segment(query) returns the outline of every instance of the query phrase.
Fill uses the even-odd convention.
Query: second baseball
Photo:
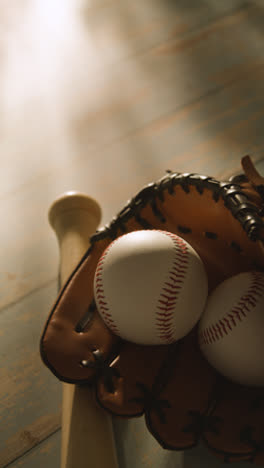
[[[116,334],[126,340],[137,344],[150,345],[170,344],[187,335],[197,323],[205,307],[208,294],[208,286],[207,275],[201,259],[192,247],[184,240],[175,234],[166,231],[152,230],[139,230],[121,236],[111,243],[101,257],[98,263],[94,279],[94,288],[95,300],[98,311],[107,326]]]
[[[208,362],[222,375],[236,383],[249,386],[264,386],[264,363],[263,359],[264,345],[264,273],[257,271],[250,271],[241,273],[225,280],[210,294],[205,310],[201,318],[198,329],[198,338],[201,350]]]

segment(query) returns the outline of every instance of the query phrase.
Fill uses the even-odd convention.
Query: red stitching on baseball
[[[182,288],[186,274],[188,263],[188,251],[185,242],[177,236],[169,232],[159,231],[170,237],[173,242],[173,249],[175,254],[175,258],[168,277],[170,280],[165,282],[160,294],[160,298],[158,302],[156,317],[156,326],[158,330],[158,335],[163,342],[171,343],[174,341],[173,318],[174,317],[173,312],[179,296],[180,291]]]
[[[161,294],[161,296],[168,300],[169,300],[171,296],[167,294]],[[171,292],[167,291],[171,294],[174,294],[176,292],[174,291],[169,291]]]
[[[164,319],[163,317],[162,321],[160,319],[158,320],[162,322],[160,323],[157,324],[158,328],[162,328],[166,327],[166,328],[170,327],[170,317]]]
[[[212,342],[211,338],[208,332],[208,331],[207,327],[205,333],[206,339],[208,342]]]
[[[99,261],[97,267],[95,277],[95,282],[96,294],[98,301],[100,308],[100,312],[103,318],[106,325],[110,328],[112,332],[118,335],[120,334],[117,326],[113,320],[111,314],[108,313],[109,309],[107,306],[107,301],[104,293],[102,277],[103,265],[107,255],[113,245],[117,242],[118,238],[106,248]]]
[[[178,278],[184,279],[185,275],[181,273],[180,274],[172,271],[170,271],[170,275],[173,275],[171,276],[173,277],[169,276],[171,277],[169,278],[173,280],[176,278],[177,279],[180,279]]]
[[[167,310],[169,306],[170,307],[173,307],[175,305],[176,301],[175,299],[170,299],[169,297],[169,299],[165,301],[160,301],[159,299],[158,303],[159,301],[162,305],[157,307],[159,308],[159,309],[163,311],[163,310]]]
[[[234,314],[229,313],[228,315],[230,318],[234,326],[236,325],[235,319],[233,315]],[[239,314],[238,313],[238,317],[241,322],[241,318]]]
[[[257,304],[257,297],[261,297],[264,292],[264,279],[262,274],[258,272],[251,272],[252,277],[252,281],[247,292],[241,297],[239,301],[228,314],[217,322],[206,328],[199,333],[199,339],[200,345],[210,344],[214,342],[223,338],[224,334],[228,335],[232,329],[248,315]]]
[[[178,284],[174,285],[171,284],[169,288],[165,288],[164,286],[163,290],[166,292],[169,292],[171,294],[175,293],[175,290],[180,289],[180,286]],[[168,283],[164,283],[167,285],[168,287]]]

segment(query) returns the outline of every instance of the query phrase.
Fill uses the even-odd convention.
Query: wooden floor
[[[58,468],[59,462],[61,385],[41,362],[38,349],[41,332],[57,292],[58,251],[55,237],[48,224],[47,212],[55,197],[68,190],[80,190],[96,198],[103,208],[103,225],[144,185],[163,176],[167,169],[183,172],[196,172],[224,178],[240,170],[240,157],[250,153],[256,162],[263,159],[264,130],[264,0],[218,0],[45,0],[11,0],[0,4],[0,217],[1,221],[0,304],[0,468]],[[152,466],[147,458],[144,467]]]

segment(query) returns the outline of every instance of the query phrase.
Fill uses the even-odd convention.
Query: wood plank
[[[242,0],[228,0],[204,2],[188,1],[183,0],[165,3],[160,0],[148,0],[144,2],[136,0],[132,3],[128,0],[121,1],[108,1],[96,9],[95,3],[90,3],[82,10],[84,23],[93,32],[98,28],[101,49],[102,53],[106,46],[105,38],[110,42],[107,57],[109,63],[121,61],[129,57],[141,54],[162,43],[182,39],[220,18],[230,15],[240,9],[248,8],[249,4]]]
[[[33,449],[26,453],[21,457],[9,465],[8,464],[8,468],[58,468],[60,461],[60,438],[61,436],[60,431],[57,431]]]
[[[237,80],[241,74],[241,65],[244,72],[252,70],[256,55],[261,64],[262,56],[259,49],[246,38],[239,49],[233,45],[233,52],[226,53],[230,48],[229,44],[236,44],[241,31],[246,27],[248,22],[255,20],[258,10],[249,4],[242,9],[233,13],[232,19],[224,17],[199,32],[194,34],[191,39],[168,42],[138,58],[121,63],[112,70],[106,66],[108,82],[97,80],[95,84],[88,65],[87,69],[90,77],[82,75],[71,79],[76,80],[76,94],[72,95],[67,88],[63,88],[63,95],[58,94],[56,103],[57,110],[65,96],[69,106],[62,122],[51,119],[46,127],[41,126],[40,133],[42,151],[55,153],[55,144],[59,143],[64,151],[64,158],[52,155],[50,159],[46,157],[47,168],[44,174],[49,170],[60,171],[62,160],[67,165],[68,160],[75,164],[78,159],[74,154],[75,143],[82,140],[84,151],[93,151],[114,141],[163,116],[167,116],[178,108],[198,98],[205,93],[216,92],[215,87],[221,88],[229,83],[232,68],[232,81],[237,66]],[[27,171],[31,181],[43,176],[42,169],[39,174],[39,161],[30,153],[27,158],[28,164],[31,164],[31,170]],[[72,138],[65,138],[65,134],[61,134],[56,126],[67,125],[68,119]],[[22,126],[22,148],[27,142],[27,130]],[[29,108],[28,120],[33,121],[36,108]],[[22,114],[25,119],[25,109],[17,103],[17,112]],[[71,107],[71,101],[78,102],[78,113]],[[94,92],[94,83],[97,89],[96,96],[91,100],[91,96]],[[41,110],[47,120],[51,116],[44,113],[46,108]],[[199,66],[197,70],[192,69],[198,61]],[[212,47],[208,48],[206,39],[210,41]],[[48,136],[50,147],[45,145]],[[42,105],[43,98],[35,104]],[[218,51],[217,55],[212,56],[212,51]],[[12,147],[6,147],[12,154]],[[247,51],[247,60],[245,61],[245,51]],[[211,71],[215,81],[210,78]],[[225,77],[223,70],[228,69]],[[55,104],[48,101],[49,106]],[[175,82],[178,90],[176,95]],[[10,132],[14,130],[11,124]],[[9,181],[9,191],[12,186]],[[83,85],[85,81],[86,93]],[[4,178],[2,186],[6,184]],[[59,120],[58,110],[56,115]],[[56,81],[58,88],[60,83]]]
[[[234,49],[230,54],[229,43],[235,44],[240,28],[244,28],[248,21],[260,16],[253,3],[244,5],[241,1],[221,2],[221,8],[215,0],[209,8],[197,6],[197,2],[190,2],[187,10],[182,1],[174,12],[174,6],[165,7],[158,1],[143,3],[138,0],[132,8],[129,1],[123,9],[120,3],[109,3],[107,8],[95,8],[94,1],[89,8],[89,23],[86,27],[81,23],[80,4],[71,1],[65,6],[57,2],[51,25],[49,17],[51,1],[39,4],[31,0],[24,14],[24,23],[20,21],[19,14],[12,19],[14,25],[3,39],[8,49],[8,61],[2,63],[1,77],[2,91],[0,96],[2,113],[0,150],[8,157],[3,159],[0,182],[0,197],[13,192],[42,177],[50,170],[57,170],[69,160],[74,161],[76,157],[75,146],[76,140],[72,135],[70,129],[83,123],[83,132],[87,134],[86,151],[112,140],[164,114],[206,92],[213,86],[204,75],[213,67],[221,70],[227,59],[232,64],[243,57],[243,51]],[[136,45],[129,42],[130,36],[125,37],[127,18],[133,23],[131,28],[135,35],[134,26],[137,21],[144,23],[152,15],[161,21],[160,30],[165,32],[165,36],[161,38],[155,28],[149,34],[155,41],[139,55],[135,55]],[[248,57],[255,57],[255,44],[245,40],[244,50],[248,50]],[[182,22],[186,22],[184,35],[169,34]],[[178,55],[165,53],[164,48],[174,48],[176,43],[182,51]],[[203,37],[206,32],[206,38],[213,36],[214,46],[208,49]],[[134,53],[118,57],[119,47]],[[188,47],[189,41],[184,37],[190,34],[195,47]],[[190,76],[191,66],[198,62],[199,68]],[[225,16],[232,11],[233,23]],[[190,82],[194,73],[198,85]],[[215,21],[217,25],[208,27],[208,21]],[[24,47],[27,42],[32,43],[30,48]],[[175,97],[175,82],[179,90]],[[212,50],[217,50],[212,61]],[[172,23],[170,28],[164,18]],[[115,118],[117,125],[110,125]],[[91,13],[96,10],[96,19]],[[262,58],[261,49],[257,58]],[[205,33],[198,32],[205,27]],[[112,54],[118,54],[115,60]],[[131,7],[134,14],[130,14]],[[242,4],[243,8],[237,9]]]
[[[166,450],[159,450],[157,446],[149,445],[142,447],[142,439],[139,437],[143,435],[141,430],[136,434],[134,430],[138,428],[135,420],[135,425],[126,441],[127,448],[129,448],[127,453],[122,453],[120,460],[121,463],[120,468],[148,468],[159,468],[163,467],[170,468],[195,468],[199,467],[208,468],[226,468],[226,464],[219,461],[202,446],[182,452],[173,452]],[[32,450],[19,459],[10,464],[8,468],[45,468],[48,466],[51,468],[58,468],[60,457],[60,432],[56,432]],[[243,462],[231,464],[235,468],[248,468],[248,462]],[[87,452],[87,468],[90,468],[89,463],[89,455]],[[135,435],[136,441],[133,438]]]
[[[30,425],[25,427],[20,431],[7,440],[4,449],[0,450],[0,468],[4,468],[15,460],[18,460],[35,447],[39,445],[53,434],[58,432],[61,427],[61,412],[51,415],[47,414],[36,420]]]
[[[3,112],[1,145],[4,154],[8,153],[11,157],[3,161],[5,176],[1,182],[1,190],[5,193],[18,185],[22,186],[39,174],[39,168],[44,169],[55,160],[56,167],[69,158],[74,158],[74,148],[64,129],[74,119],[78,120],[78,115],[84,112],[91,117],[88,128],[101,117],[108,119],[108,124],[96,142],[100,144],[101,138],[118,137],[109,123],[109,112],[122,113],[122,109],[128,111],[135,100],[149,108],[148,99],[154,100],[148,114],[143,113],[144,119],[155,118],[156,113],[168,112],[167,105],[181,105],[195,93],[196,97],[201,95],[204,89],[211,86],[203,76],[201,89],[190,89],[190,82],[185,92],[181,89],[176,101],[170,97],[175,88],[175,83],[182,81],[182,76],[187,76],[181,54],[176,61],[164,56],[169,54],[163,49],[175,47],[175,40],[179,49],[190,49],[188,40],[175,39],[171,41],[162,42],[159,47],[146,51],[143,55],[122,61],[113,68],[109,62],[109,54],[118,47],[118,43],[124,44],[126,39],[116,33],[117,43],[115,48],[108,37],[104,38],[106,50],[104,55],[98,53],[96,34],[102,30],[101,23],[95,25],[87,38],[78,21],[78,10],[74,9],[72,3],[68,2],[64,15],[58,9],[48,43],[45,33],[45,45],[35,46],[30,52],[22,48],[28,34],[35,35],[36,43],[43,38],[46,24],[40,24],[32,30],[23,28],[12,31],[10,42],[21,43],[21,50],[13,49],[9,52],[9,61],[3,72],[3,85],[2,106]],[[218,67],[221,71],[226,59],[223,52],[229,49],[230,38],[233,44],[240,27],[245,25],[248,19],[254,18],[255,8],[246,5],[244,9],[233,12],[233,23],[224,16],[212,26],[205,26],[205,32],[199,33],[192,31],[192,42],[195,46],[190,57],[186,55],[185,61],[195,64],[198,58],[200,67],[206,73],[212,55],[203,38],[205,34],[210,37],[220,31],[223,35],[217,39],[214,49],[219,51],[220,58]],[[122,9],[105,18],[109,25],[113,20],[122,25]],[[58,27],[66,28],[71,27],[73,37],[67,41],[64,35],[58,37]],[[58,52],[49,57],[49,73],[46,77],[46,49],[52,45],[53,50]],[[38,23],[41,12],[35,9],[27,19],[31,27],[34,20]],[[178,15],[172,15],[170,9],[161,9],[159,4],[159,15],[166,14],[170,21]],[[63,66],[64,62],[71,63],[71,73],[66,80]],[[193,19],[203,14],[198,8],[191,8]],[[170,80],[170,96],[166,99],[162,87],[167,88]],[[235,54],[228,54],[232,63],[238,60],[237,55],[239,51],[235,50]],[[90,147],[95,140],[92,128],[89,133]],[[107,81],[99,77],[97,71],[107,73]],[[38,58],[37,66],[32,71],[28,65],[35,62]],[[48,5],[43,11],[44,21],[48,16]],[[18,73],[21,79],[14,84],[13,79]],[[85,56],[76,52],[85,48]],[[41,107],[41,113],[36,121],[35,116]],[[72,24],[68,24],[69,18],[73,13]],[[255,51],[250,49],[248,55],[253,56]],[[25,71],[20,68],[24,59]],[[142,112],[137,112],[137,119],[140,119]],[[159,95],[161,108],[156,103]],[[152,9],[150,4],[147,9],[147,13]],[[156,37],[155,30],[150,37]],[[134,122],[139,127],[141,121]],[[207,62],[205,69],[202,62]],[[17,61],[19,53],[21,61]],[[26,101],[31,104],[25,106]],[[224,41],[227,34],[228,40]]]
[[[250,29],[248,25],[254,23],[257,17],[263,19],[263,15],[254,4],[247,4],[244,8],[234,12],[232,16],[222,17],[201,30],[194,32],[185,39],[179,39],[172,41],[166,41],[140,55],[123,60],[113,66],[108,66],[107,75],[108,93],[102,84],[102,101],[92,112],[90,108],[76,116],[76,121],[71,123],[83,130],[84,144],[93,151],[100,139],[100,144],[107,144],[111,141],[122,137],[163,116],[167,115],[207,94],[211,94],[229,84],[231,70],[237,69],[236,79],[233,75],[232,80],[241,78],[241,66],[244,72],[249,69],[257,62],[264,63],[258,44],[262,41],[261,30]],[[106,41],[106,55],[108,56],[114,45]],[[99,89],[101,85],[100,79],[97,83]],[[250,40],[252,35],[256,41]]]
[[[57,286],[54,282],[49,286],[37,291],[15,305],[4,310],[0,315],[0,331],[1,335],[0,346],[1,363],[0,372],[0,420],[2,421],[0,429],[0,466],[2,467],[37,444],[51,433],[58,429],[59,425],[61,406],[61,384],[42,363],[39,351],[39,340],[49,310],[57,294]]]

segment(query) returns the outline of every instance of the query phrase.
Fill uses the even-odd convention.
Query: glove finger
[[[146,413],[146,419],[149,429],[157,440],[161,443],[164,448],[171,449],[185,449],[196,445],[200,439],[206,420],[209,402],[218,376],[207,363],[202,356],[197,347],[196,328],[182,340],[180,352],[175,358],[173,363],[169,362],[164,364],[171,367],[171,373],[169,378],[162,386],[162,373],[160,376],[162,389],[159,396],[160,400],[168,402],[168,406],[163,408],[163,414],[151,409]]]
[[[204,433],[204,440],[210,449],[226,462],[239,461],[246,460],[263,464],[264,460],[264,389],[253,388],[238,385],[223,379],[221,389],[219,387],[219,399],[210,416],[221,419],[219,434],[209,433]]]
[[[120,354],[111,366],[113,383],[112,386],[107,384],[103,375],[97,381],[96,397],[100,405],[114,414],[121,416],[137,416],[143,414],[147,406],[151,403],[153,382],[168,353],[169,346],[146,346],[136,345],[129,342],[124,342],[120,350]]]
[[[246,460],[259,464],[263,464],[264,460],[264,389],[252,388],[238,385],[222,379],[221,391],[219,387],[219,399],[211,413],[211,417],[221,418],[220,430],[220,434],[208,433],[204,433],[204,440],[209,449],[226,462],[230,462]]]

